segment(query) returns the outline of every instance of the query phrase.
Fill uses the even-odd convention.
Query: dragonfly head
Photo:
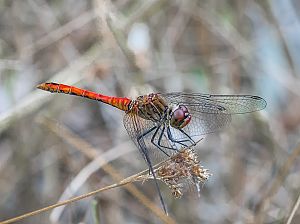
[[[174,107],[171,114],[170,125],[175,128],[179,128],[180,129],[186,126],[191,120],[191,115],[188,110],[186,106],[182,105],[177,105],[179,106]]]

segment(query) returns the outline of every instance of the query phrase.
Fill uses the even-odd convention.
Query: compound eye
[[[185,117],[185,112],[180,108],[176,110],[175,109],[173,116],[175,120],[180,121],[184,119]]]
[[[182,105],[179,106],[179,107],[184,113],[188,113],[188,110],[186,106]]]

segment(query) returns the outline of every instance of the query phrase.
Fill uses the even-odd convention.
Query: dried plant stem
[[[106,18],[106,23],[118,45],[126,57],[131,68],[137,74],[136,78],[140,83],[144,83],[144,78],[139,74],[143,72],[142,71],[141,68],[137,65],[136,61],[135,54],[132,50],[128,48],[126,41],[126,35],[125,35],[129,30],[129,29],[132,24],[140,19],[151,15],[157,13],[168,0],[153,0],[149,1],[143,1],[137,5],[137,7],[130,17],[123,23],[118,22],[113,20],[112,20],[111,16]]]
[[[100,203],[98,199],[96,197],[92,202],[92,207],[93,219],[93,223],[96,224],[100,224],[100,207],[99,209],[100,204],[98,203]]]
[[[158,179],[164,182],[170,186],[177,187],[172,190],[178,190],[175,192],[179,192],[179,196],[181,196],[180,187],[177,182],[179,178],[184,176],[188,177],[187,172],[193,172],[193,178],[199,177],[201,182],[207,179],[210,175],[206,170],[199,166],[201,170],[202,175],[196,172],[195,165],[199,163],[197,158],[193,150],[188,149],[184,149],[183,151],[171,157],[166,160],[159,163],[154,166],[156,172],[158,172]],[[67,200],[62,201],[46,207],[13,218],[0,222],[0,224],[4,224],[11,223],[48,211],[57,207],[69,204],[76,201],[81,200],[94,195],[98,193],[118,187],[127,185],[139,181],[143,182],[150,179],[153,179],[153,175],[149,174],[149,170],[147,169],[124,179],[116,183],[96,190]],[[146,201],[150,199],[148,199],[142,194],[138,191],[134,191],[134,195],[143,202],[147,202],[145,205],[147,206],[149,202]],[[176,223],[172,219],[165,215],[162,220],[166,223]],[[183,173],[177,172],[179,170],[173,170],[179,168],[180,164],[182,169],[178,169],[184,171]],[[187,168],[190,170],[184,169],[184,165],[188,165]],[[133,191],[129,189],[130,193]],[[192,165],[191,168],[189,165]]]
[[[119,187],[138,181],[142,181],[146,180],[141,177],[137,177],[140,176],[138,175],[143,173],[148,172],[148,170],[144,170],[138,174],[135,174],[131,176],[124,179],[118,183],[113,184],[82,195],[66,200],[57,203],[25,214],[0,222],[0,224],[6,224],[11,223],[36,215],[40,214],[40,213],[48,211],[57,207],[69,204],[86,198],[94,195],[98,193],[118,187]],[[175,223],[172,219],[167,216],[162,220],[166,223]]]
[[[23,215],[18,216],[14,218],[13,218],[0,222],[0,224],[6,224],[15,222],[32,216],[40,214],[40,213],[48,211],[57,207],[72,203],[73,202],[78,201],[96,194],[102,192],[106,190],[112,189],[126,184],[128,183],[124,183],[122,184],[113,184],[103,188],[98,189],[89,193],[78,196],[71,199],[60,202],[43,208],[41,209],[36,210],[32,212],[27,213]]]
[[[100,156],[98,150],[85,141],[79,136],[73,133],[65,127],[61,125],[58,126],[56,122],[45,118],[38,118],[38,122],[44,125],[61,138],[69,144],[75,148],[80,151],[89,158],[93,159]],[[121,181],[122,185],[127,184],[125,187],[130,193],[140,201],[143,205],[149,209],[159,218],[165,223],[176,223],[172,218],[168,216],[148,198],[133,185],[128,183],[135,181],[139,181],[138,179],[134,180],[135,178],[145,171],[134,175],[130,177],[123,180],[124,182]],[[109,164],[107,164],[101,168],[108,174],[117,182],[123,179],[123,178],[114,167]]]
[[[291,222],[300,204],[300,193],[296,202],[290,215],[289,216],[288,220],[287,220],[286,224],[291,224]]]
[[[36,41],[31,45],[27,46],[24,51],[30,53],[28,54],[33,54],[46,47],[54,43],[63,38],[72,32],[84,26],[91,21],[96,18],[96,16],[93,11],[88,11],[80,15],[73,20],[62,26],[59,26],[59,28],[50,32],[46,35],[40,39]]]
[[[36,90],[26,96],[22,101],[12,108],[4,113],[0,114],[0,133],[10,126],[12,122],[25,116],[33,112],[49,101],[52,97],[47,94],[42,93]],[[68,82],[68,83],[73,84],[83,79],[82,73],[96,60],[101,56],[101,48],[96,44],[89,49],[84,55],[73,62],[72,65],[67,67],[52,77],[52,80]]]
[[[140,68],[136,65],[136,62],[134,52],[131,51],[128,47],[126,43],[126,38],[124,32],[120,29],[119,29],[114,25],[112,20],[110,19],[112,18],[107,18],[107,24],[111,31],[113,35],[113,36],[118,44],[118,45],[124,54],[127,58],[129,63],[130,63],[131,68],[136,72],[140,72]]]
[[[154,14],[157,14],[162,8],[163,10],[164,5],[170,1],[166,0],[152,0],[150,1],[143,1],[139,2],[133,11],[131,12],[130,17],[128,17],[122,25],[123,29],[125,32],[129,30],[132,25],[137,21],[140,21],[145,20],[150,17]]]
[[[270,188],[262,199],[261,202],[258,207],[258,210],[256,218],[255,223],[262,223],[264,218],[265,211],[268,203],[270,202],[277,191],[282,184],[288,172],[293,164],[300,154],[300,143],[297,148],[293,150],[292,154],[291,154],[278,172],[277,176],[274,179],[272,184]]]

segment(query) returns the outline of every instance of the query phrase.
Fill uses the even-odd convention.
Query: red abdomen
[[[127,98],[107,96],[97,93],[83,89],[78,88],[74,86],[64,85],[65,84],[51,83],[43,83],[39,85],[38,84],[37,88],[54,93],[61,93],[79,96],[81,97],[88,98],[94,100],[100,101],[104,103],[108,104],[117,108],[124,111],[128,111],[131,100]]]

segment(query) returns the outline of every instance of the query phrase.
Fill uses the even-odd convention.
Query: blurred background
[[[0,219],[4,220],[110,184],[116,181],[111,172],[107,172],[107,163],[120,176],[126,177],[145,169],[145,164],[136,147],[131,143],[122,123],[123,113],[112,107],[93,101],[77,97],[47,93],[36,89],[36,85],[48,80],[77,86],[108,95],[134,97],[144,93],[177,91],[222,94],[249,94],[262,96],[269,103],[265,110],[251,114],[233,116],[232,124],[221,132],[208,135],[196,148],[201,162],[213,175],[202,188],[200,198],[193,192],[188,192],[180,199],[173,198],[168,187],[161,184],[162,191],[170,213],[169,222],[186,223],[300,223],[300,214],[295,205],[300,193],[299,161],[300,103],[300,2],[296,0],[248,1],[233,0],[185,1],[152,0],[148,1],[122,0],[88,0],[84,1],[60,0],[5,0],[0,2]],[[165,222],[126,188],[122,187],[107,191],[98,195],[24,220],[18,223],[160,223]],[[151,181],[134,184],[157,208],[161,208],[155,187]],[[103,160],[95,160],[99,154]]]

